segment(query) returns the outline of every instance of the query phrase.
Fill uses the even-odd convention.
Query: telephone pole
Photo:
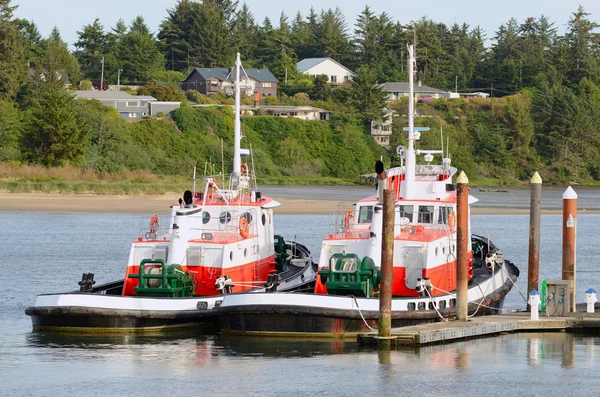
[[[101,62],[101,78],[100,91],[103,91],[103,86],[104,78],[103,80],[104,70],[104,57],[103,55]]]

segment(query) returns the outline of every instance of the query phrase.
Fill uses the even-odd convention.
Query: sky
[[[432,0],[411,2],[404,0],[323,0],[315,1],[245,0],[254,15],[256,22],[261,23],[267,15],[276,26],[282,11],[292,19],[298,10],[305,16],[312,6],[317,10],[340,7],[346,17],[350,32],[353,31],[357,15],[362,11],[367,3],[375,13],[387,12],[394,20],[407,23],[425,16],[436,22],[442,22],[449,26],[455,23],[466,23],[472,27],[481,26],[490,39],[499,26],[513,17],[520,23],[527,17],[544,15],[550,18],[562,34],[572,13],[581,5],[591,14],[590,19],[600,23],[600,1],[594,0],[567,1],[563,0],[512,0],[492,1],[470,0]],[[33,20],[44,37],[48,36],[53,27],[57,26],[64,41],[72,45],[77,39],[77,33],[85,24],[92,23],[97,16],[106,30],[114,26],[119,18],[123,19],[127,24],[138,15],[142,15],[151,30],[156,33],[161,22],[167,15],[166,9],[172,9],[178,0],[12,0],[12,5],[20,5],[14,15],[20,18]]]

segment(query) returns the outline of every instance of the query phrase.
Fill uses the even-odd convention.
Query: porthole
[[[435,308],[435,302],[429,302],[429,306],[428,304],[430,310],[434,310]]]
[[[262,221],[262,225],[265,225],[266,223],[266,216],[263,212],[261,220]]]
[[[247,212],[243,214],[242,213],[241,218],[245,218],[247,220],[248,224],[252,224],[251,223],[253,219],[252,215],[248,212]]]
[[[414,311],[416,307],[415,303],[413,302],[409,302],[407,305],[407,309],[409,310],[413,310]]]
[[[435,249],[435,256],[438,256],[438,252],[439,248],[437,246]]]
[[[418,310],[425,310],[426,306],[425,302],[419,302],[418,305]]]
[[[440,300],[438,306],[439,304],[439,309],[445,309],[446,307],[446,301],[444,300]]]
[[[233,251],[230,251],[230,256],[229,254],[230,260],[231,262],[233,259]]]
[[[243,254],[244,252],[244,257],[247,257],[247,248],[244,248]]]
[[[202,216],[202,222],[203,224],[207,224],[210,220],[211,216],[210,215],[207,211],[203,211]]]
[[[453,298],[449,300],[449,307],[455,307],[456,305],[456,300],[457,299]]]
[[[231,220],[231,213],[227,211],[225,211],[221,213],[219,217],[220,223],[224,224],[228,224]]]
[[[442,247],[442,253],[445,254],[445,247],[446,246]]]
[[[455,252],[456,247],[454,246],[456,245],[452,245],[452,252]]]

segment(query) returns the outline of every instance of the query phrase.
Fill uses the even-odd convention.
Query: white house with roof
[[[307,58],[302,60],[297,63],[296,67],[299,73],[303,73],[308,74],[311,78],[320,75],[326,75],[330,84],[341,84],[352,79],[355,73],[343,65],[330,58],[326,57],[327,58]]]

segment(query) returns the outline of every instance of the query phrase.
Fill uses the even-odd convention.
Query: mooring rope
[[[372,328],[366,321],[362,313],[358,304],[358,302],[355,296],[352,296],[353,299],[356,304],[357,308],[362,319],[367,328],[372,331],[377,331],[377,329]]]
[[[448,319],[443,317],[439,311],[436,304],[433,300],[433,298],[428,288],[425,288],[425,290],[430,298],[430,300],[432,303],[432,305],[435,310],[442,321],[448,321]]]

